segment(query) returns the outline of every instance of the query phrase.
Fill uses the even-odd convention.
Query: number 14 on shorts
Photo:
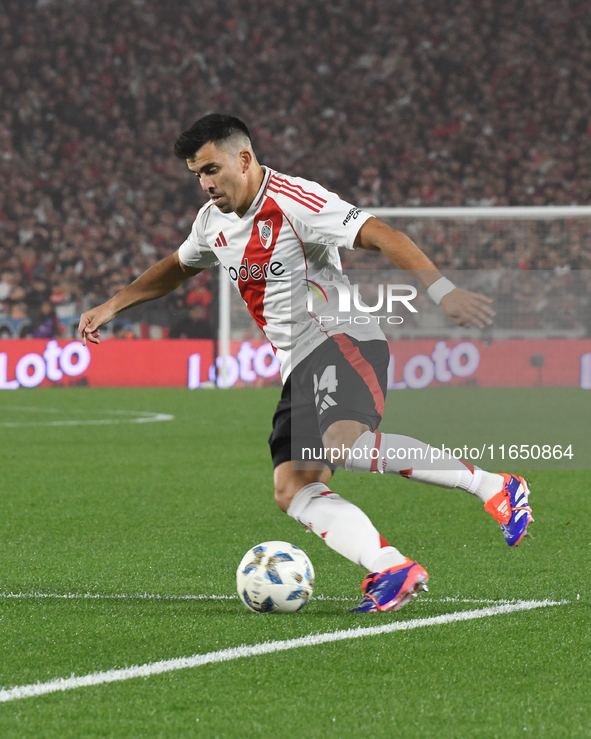
[[[337,401],[332,398],[330,394],[336,392],[338,385],[338,381],[336,375],[336,365],[332,364],[327,366],[324,370],[319,380],[316,374],[313,375],[315,402],[319,415],[332,406],[337,405]],[[321,393],[325,393],[324,394],[321,401]]]

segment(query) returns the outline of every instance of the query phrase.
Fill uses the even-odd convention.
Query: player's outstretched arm
[[[109,322],[120,312],[135,305],[161,297],[171,292],[189,279],[203,270],[186,266],[181,262],[177,251],[159,262],[148,269],[133,282],[104,303],[82,314],[78,329],[82,342],[85,346],[87,341],[96,344],[100,343],[100,333],[99,328]]]
[[[391,259],[397,267],[411,273],[426,290],[443,278],[441,273],[423,251],[406,235],[393,229],[376,218],[370,218],[361,227],[355,241],[355,247],[381,252]],[[495,314],[490,305],[493,301],[484,295],[455,287],[437,301],[445,315],[458,324],[464,326],[474,326],[482,329],[487,325],[491,325]]]

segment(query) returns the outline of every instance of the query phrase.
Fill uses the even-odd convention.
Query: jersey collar
[[[254,214],[260,205],[265,194],[273,172],[270,168],[263,166],[265,174],[260,188],[248,209],[242,218],[248,217]]]

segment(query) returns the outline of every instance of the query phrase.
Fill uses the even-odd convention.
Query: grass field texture
[[[338,737],[591,737],[591,553],[590,472],[533,470],[529,474],[535,520],[528,537],[514,550],[506,546],[498,527],[476,499],[464,493],[421,486],[397,477],[338,472],[331,487],[363,508],[388,540],[429,570],[431,592],[396,614],[349,614],[365,571],[337,555],[274,506],[267,439],[279,389],[205,390],[115,390],[79,388],[5,392],[0,395],[0,683],[4,689],[227,649],[363,627],[402,623],[524,600],[566,602],[551,606],[307,646],[0,703],[0,737],[34,737]],[[447,389],[391,392],[383,429],[414,435],[434,443],[469,443],[458,407],[500,439],[512,433],[507,409],[526,424],[530,443],[553,431],[560,418],[585,417],[591,395],[579,390],[505,390]],[[254,544],[271,539],[289,540],[306,551],[316,568],[315,597],[302,612],[289,616],[250,614],[235,596],[235,570],[243,554]],[[589,430],[578,424],[577,444],[589,444]],[[524,472],[528,465],[505,462],[501,469]]]

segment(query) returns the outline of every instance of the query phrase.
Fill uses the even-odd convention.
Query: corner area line
[[[565,604],[567,601],[531,600],[479,609],[456,612],[439,616],[385,624],[380,626],[364,627],[310,635],[287,640],[266,642],[249,646],[245,645],[208,653],[150,663],[138,666],[93,673],[81,677],[59,678],[47,682],[21,686],[0,690],[0,702],[4,702],[56,692],[155,675],[177,670],[202,666],[202,665],[261,655],[303,647],[314,646],[327,643],[414,629],[421,627],[443,625],[450,623],[485,618],[492,616]]]

